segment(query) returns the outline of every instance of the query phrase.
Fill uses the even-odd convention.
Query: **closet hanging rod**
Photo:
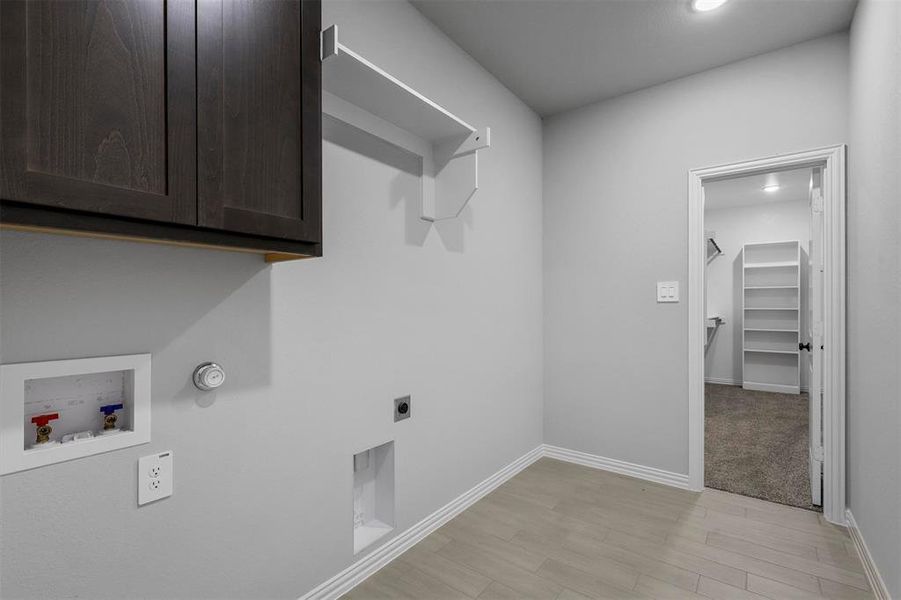
[[[724,254],[716,242],[714,238],[710,237],[709,236],[708,240],[711,244],[712,243],[718,255]]]

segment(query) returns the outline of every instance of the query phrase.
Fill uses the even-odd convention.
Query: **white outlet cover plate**
[[[657,284],[657,303],[666,303],[679,302],[679,281],[659,281]]]
[[[138,505],[142,505],[171,496],[173,492],[173,455],[172,450],[142,457],[138,460]]]

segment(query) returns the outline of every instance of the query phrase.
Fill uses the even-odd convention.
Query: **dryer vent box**
[[[370,547],[394,530],[395,520],[394,442],[391,441],[355,454],[353,458],[353,525],[354,555]]]

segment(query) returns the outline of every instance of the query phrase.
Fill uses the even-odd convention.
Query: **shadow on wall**
[[[6,231],[0,236],[0,347],[3,363],[24,362],[148,352],[153,354],[153,402],[184,404],[187,399],[207,407],[215,401],[215,394],[201,394],[191,383],[192,370],[198,363],[210,360],[223,363],[228,372],[230,392],[267,386],[271,379],[270,270],[259,256],[228,252]]]
[[[323,115],[323,139],[367,158],[390,166],[401,172],[394,181],[390,193],[390,207],[392,211],[402,204],[405,218],[405,244],[413,246],[423,246],[433,225],[439,236],[445,249],[452,252],[461,253],[465,251],[464,228],[473,225],[472,206],[467,204],[459,218],[433,223],[421,220],[422,188],[418,185],[416,196],[409,195],[408,187],[403,182],[403,173],[422,178],[422,161],[421,157],[367,132],[328,115]]]

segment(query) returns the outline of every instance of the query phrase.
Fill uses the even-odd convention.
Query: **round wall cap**
[[[217,364],[212,362],[208,362],[200,365],[196,368],[193,374],[193,381],[196,387],[203,391],[209,391],[218,388],[225,382],[226,376],[223,368]]]

